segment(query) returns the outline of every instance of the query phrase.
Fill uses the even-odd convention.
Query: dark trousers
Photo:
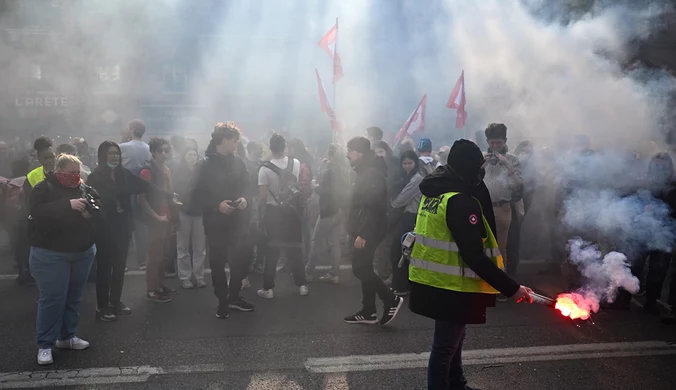
[[[361,282],[363,298],[362,305],[364,310],[373,313],[377,313],[375,302],[376,294],[385,303],[389,305],[394,299],[394,294],[385,285],[381,278],[375,272],[373,266],[375,251],[380,240],[367,240],[364,248],[360,249],[354,248],[352,255],[353,260],[352,265],[353,273]],[[351,237],[350,241],[353,245],[356,237]]]
[[[520,261],[520,245],[521,219],[513,202],[511,204],[511,212],[512,216],[508,234],[506,251],[507,258],[506,271],[509,276],[516,276],[518,266]]]
[[[131,237],[131,233],[127,231],[111,231],[97,241],[97,246],[98,250],[95,259],[97,265],[96,274],[96,290],[98,309],[104,309],[110,305],[115,306],[120,303],[121,295],[124,281],[126,261]]]
[[[392,288],[396,291],[409,291],[409,269],[406,263],[399,267],[399,262],[401,258],[402,254],[401,237],[406,233],[414,230],[417,215],[410,213],[403,213],[402,217],[396,229],[390,253],[392,268]]]
[[[650,305],[655,304],[658,299],[660,299],[662,292],[662,288],[670,266],[674,260],[674,256],[670,253],[656,251],[652,251],[649,255],[648,272],[645,284],[646,305]],[[670,305],[676,304],[676,272],[672,271],[667,303]],[[643,275],[644,263],[638,262],[635,272],[640,275]]]
[[[17,267],[20,282],[28,281],[33,279],[30,272],[29,261],[30,249],[30,245],[28,241],[28,232],[26,223],[17,223],[14,229],[15,230],[14,237],[15,240],[14,245],[14,257]]]
[[[286,251],[287,264],[297,286],[302,286],[307,284],[305,276],[305,268],[303,254],[301,221],[299,217],[274,206],[267,205],[265,210],[264,221],[266,230],[267,242],[265,254],[264,287],[265,291],[275,287],[275,280],[277,265],[282,249]]]
[[[466,325],[439,321],[435,321],[435,327],[434,338],[428,366],[428,390],[465,390],[467,382],[462,367],[462,350],[466,332]]]
[[[165,277],[163,264],[164,264],[165,253],[168,247],[168,242],[170,227],[167,222],[148,221],[146,224],[147,228],[147,249],[148,247],[146,276],[147,292],[160,292],[164,287],[164,277]]]
[[[231,242],[236,242],[236,240],[227,240],[223,237],[228,233],[218,229],[205,228],[209,251],[209,261],[211,270],[212,282],[214,289],[214,294],[218,298],[220,303],[225,303],[228,299],[233,300],[239,297],[239,294],[242,287],[242,280],[246,278],[251,260],[252,247]],[[229,283],[225,270],[226,261],[230,267],[230,279]]]

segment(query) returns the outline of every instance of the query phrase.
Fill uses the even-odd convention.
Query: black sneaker
[[[249,312],[254,310],[254,305],[247,302],[243,299],[240,297],[238,297],[230,301],[228,305],[229,309],[232,309],[244,312]]]
[[[378,320],[376,314],[377,313],[370,313],[366,312],[362,309],[354,315],[348,316],[344,318],[344,322],[350,324],[377,324]]]
[[[391,304],[384,307],[384,312],[380,322],[381,325],[386,325],[390,323],[394,318],[403,304],[404,300],[402,297],[396,296],[394,300]]]
[[[96,318],[98,321],[109,322],[113,322],[117,320],[117,318],[113,311],[108,308],[104,309],[101,309],[97,308],[96,311]]]
[[[164,295],[169,296],[178,294],[178,290],[175,290],[168,287],[163,287],[160,289],[160,293]]]
[[[676,317],[673,309],[670,309],[662,316],[661,321],[662,323],[671,325],[672,324],[676,323]]]
[[[228,305],[222,304],[219,303],[216,314],[216,317],[220,319],[227,319],[229,316],[229,309]]]
[[[132,313],[131,309],[121,302],[115,305],[111,303],[110,307],[116,315],[129,315]]]

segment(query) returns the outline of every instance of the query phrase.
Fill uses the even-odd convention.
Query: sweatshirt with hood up
[[[348,223],[348,232],[353,237],[360,237],[368,241],[379,241],[384,238],[387,220],[387,208],[388,204],[386,180],[387,176],[387,166],[383,158],[375,155],[370,149],[354,168],[356,176],[352,192]]]
[[[471,183],[479,173],[481,162],[477,162],[476,167],[468,167],[463,163],[456,163],[452,169],[448,164],[440,167],[422,181],[420,188],[422,194],[429,197],[437,197],[449,192],[460,192],[455,196],[449,199],[447,204],[446,223],[459,249],[460,255],[465,263],[480,277],[505,296],[511,297],[516,293],[520,286],[486,256],[483,246],[483,239],[488,236],[483,224],[481,214],[485,217],[491,229],[495,232],[495,222],[490,195],[482,180],[477,186]],[[465,324],[481,324],[486,322],[486,308],[495,306],[496,298],[495,294],[470,293],[441,289],[417,283],[411,281],[410,309],[416,313],[437,320]],[[472,144],[478,154],[478,159],[484,160],[477,146]],[[463,148],[474,150],[469,146],[460,144]],[[453,158],[453,148],[449,157],[449,163]]]

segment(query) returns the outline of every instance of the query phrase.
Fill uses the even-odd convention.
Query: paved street
[[[254,295],[261,282],[258,276],[252,276],[252,288],[244,292],[244,296],[257,305],[254,313],[233,312],[228,320],[218,320],[214,314],[216,300],[210,289],[181,291],[170,304],[152,304],[144,300],[145,278],[135,274],[127,276],[123,299],[134,311],[133,315],[120,318],[116,323],[95,323],[94,318],[95,301],[94,284],[89,284],[85,293],[79,335],[93,344],[89,350],[77,352],[56,351],[54,365],[43,369],[35,365],[34,328],[36,289],[15,286],[14,280],[0,280],[0,306],[4,312],[0,319],[0,339],[4,352],[0,358],[0,388],[53,388],[59,386],[78,389],[424,389],[426,382],[426,362],[432,336],[433,322],[404,310],[389,327],[348,325],[340,320],[359,308],[360,296],[358,285],[349,270],[344,270],[341,285],[311,284],[309,297],[300,297],[288,274],[279,273],[275,300],[265,301]],[[489,324],[469,327],[464,356],[467,375],[472,385],[485,389],[676,389],[676,348],[668,342],[676,341],[676,327],[662,325],[657,318],[645,316],[636,305],[631,312],[605,312],[594,316],[592,321],[577,323],[561,317],[551,309],[538,305],[520,305],[505,301],[489,311]],[[533,272],[534,266],[521,280],[547,294],[556,294],[556,283]]]

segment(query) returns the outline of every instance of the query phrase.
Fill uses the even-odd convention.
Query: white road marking
[[[481,365],[549,361],[669,355],[676,355],[676,345],[663,341],[580,344],[473,350],[463,351],[463,365]],[[200,373],[228,373],[228,367],[222,364],[199,364],[193,365],[158,367],[145,366],[137,367],[117,367],[59,370],[46,370],[0,373],[0,389],[54,387],[82,385],[88,386],[97,385],[146,382],[151,376],[172,375],[182,375]],[[407,354],[372,355],[362,355],[307,359],[302,367],[284,367],[284,369],[304,369],[312,373],[327,374],[324,389],[337,389],[348,382],[345,373],[352,372],[409,368],[426,368],[430,353],[411,353]],[[270,372],[254,373],[251,377],[249,389],[266,389],[281,386],[286,389],[293,389],[299,386],[284,374],[271,369]]]
[[[463,351],[463,365],[480,365],[525,362],[622,357],[641,356],[668,355],[676,354],[676,346],[664,341],[649,341],[645,342],[631,342],[563,345],[548,346],[474,350]],[[318,373],[330,373],[411,368],[426,368],[429,358],[429,353],[411,354],[375,355],[361,355],[325,358],[311,358],[306,360],[306,369],[311,372]]]

